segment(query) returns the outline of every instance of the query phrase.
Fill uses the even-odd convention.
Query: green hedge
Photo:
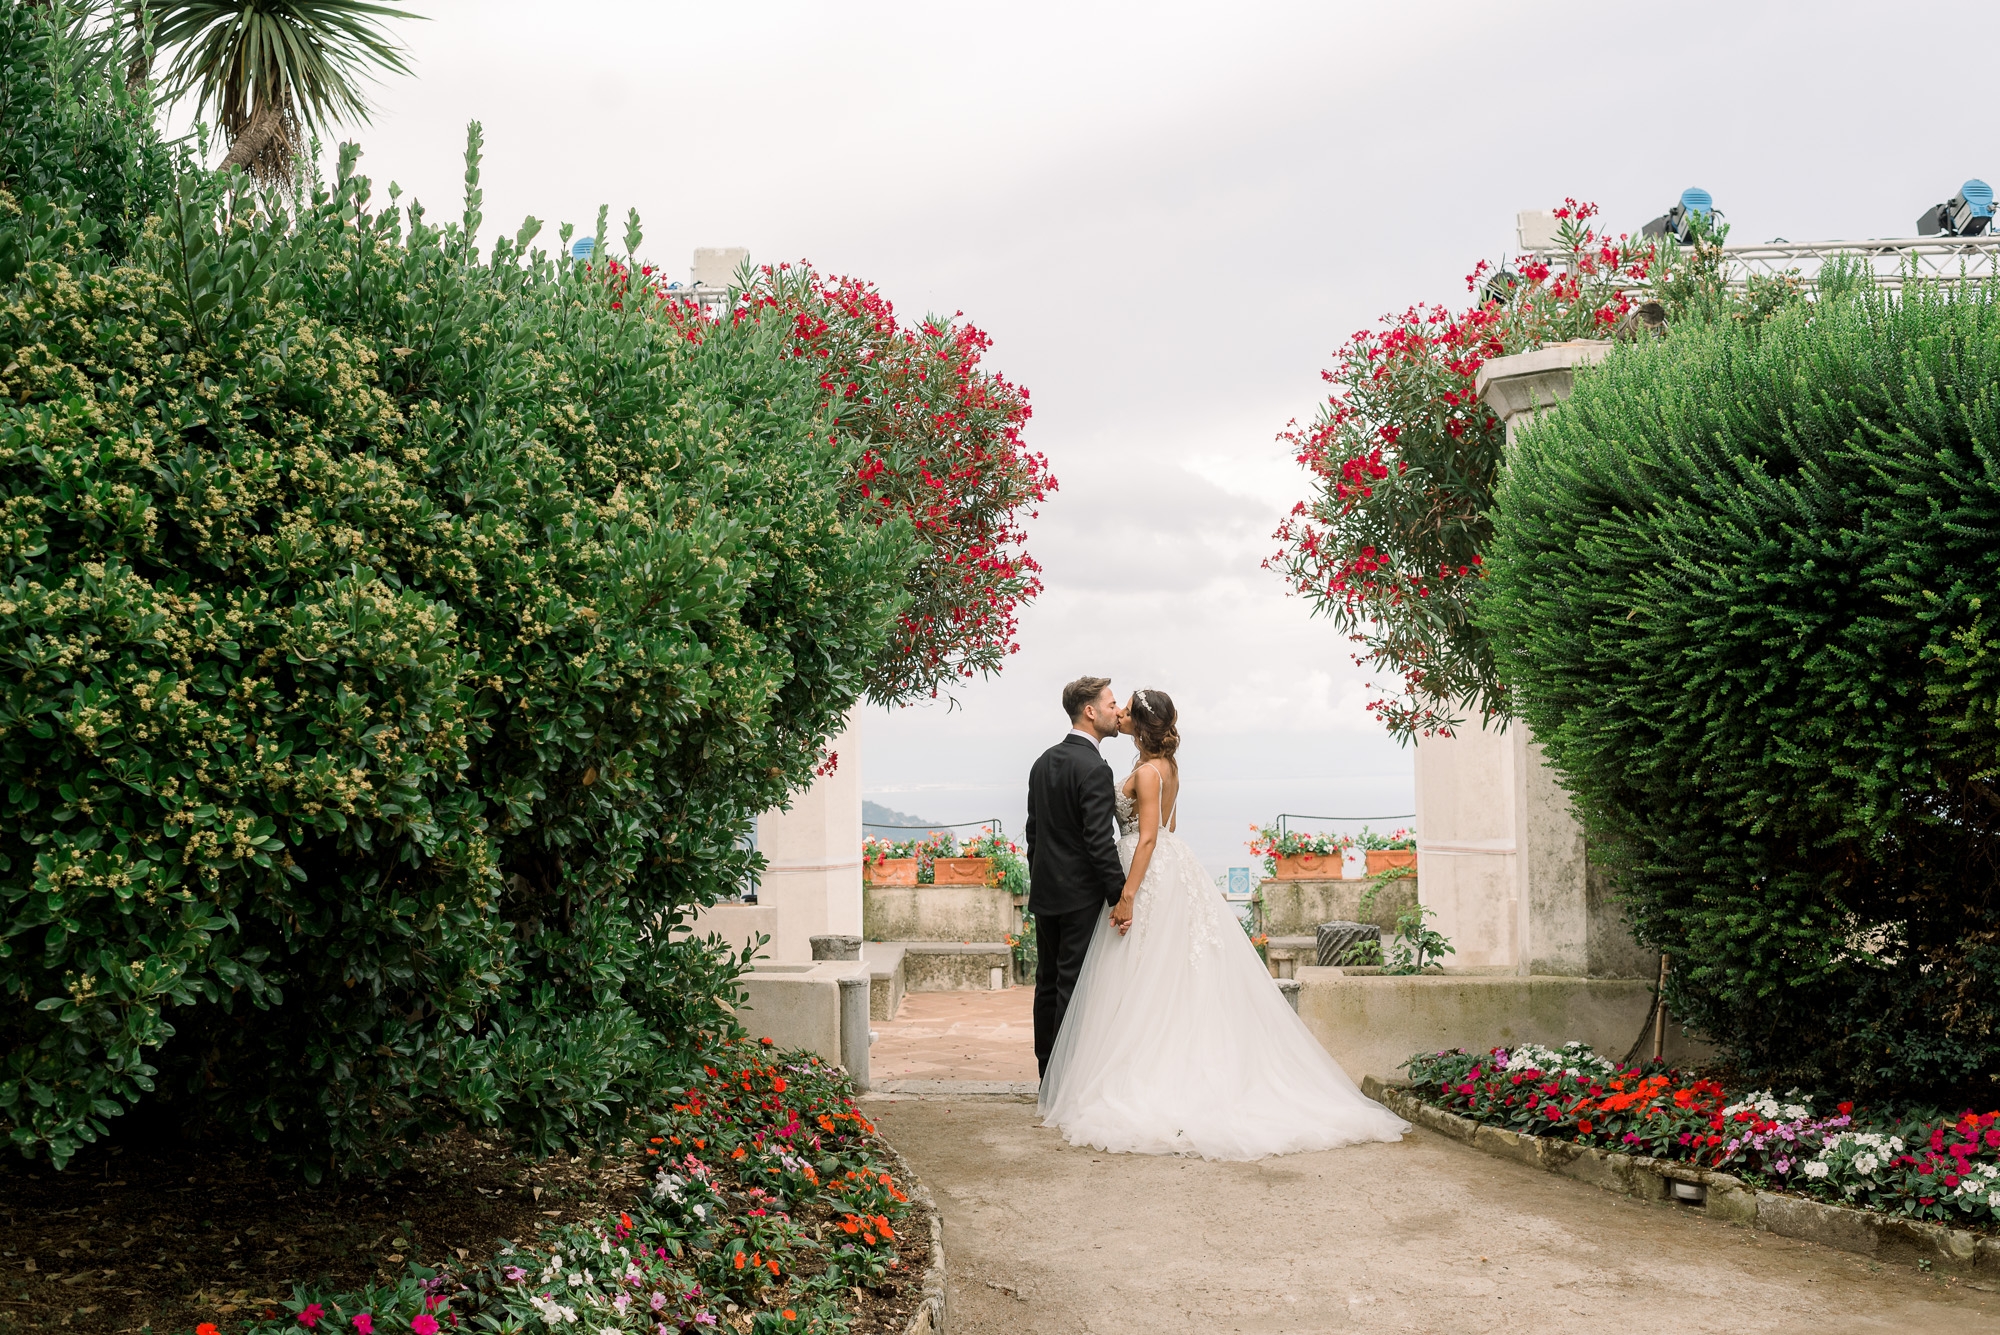
[[[2000,661],[1989,603],[2000,590],[2000,297],[1988,286],[1831,295],[1753,328],[1736,322],[1677,326],[1662,344],[1621,349],[1600,369],[1580,375],[1573,399],[1521,434],[1495,508],[1496,543],[1478,615],[1497,637],[1525,719],[1574,794],[1599,856],[1615,867],[1642,939],[1672,954],[1672,1008],[1718,1041],[1749,1080],[1881,1098],[1990,1100],[2000,1073],[2000,787]]]
[[[0,927],[0,1126],[21,1149],[65,1159],[125,1110],[275,1139],[314,1173],[378,1161],[400,1139],[464,1120],[507,1127],[532,1148],[604,1143],[720,1016],[734,961],[673,928],[747,875],[749,821],[804,784],[893,626],[915,545],[908,522],[853,523],[855,447],[836,437],[812,370],[753,321],[693,343],[589,271],[529,249],[537,223],[480,254],[475,126],[463,218],[440,228],[414,206],[375,208],[353,153],[285,219],[191,163],[172,163],[118,89],[68,81],[66,57],[35,13],[9,3],[0,19],[0,98],[10,129],[0,165]],[[57,142],[23,146],[22,125],[49,127]],[[106,186],[100,160],[130,167],[119,190]]]

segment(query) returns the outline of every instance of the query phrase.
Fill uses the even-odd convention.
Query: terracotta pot
[[[917,882],[919,864],[916,858],[892,858],[880,857],[864,861],[864,879],[870,884],[884,886],[914,886]]]
[[[1282,880],[1332,880],[1343,879],[1343,853],[1337,852],[1328,854],[1302,853],[1276,857],[1276,878]]]
[[[1414,869],[1417,863],[1417,855],[1415,850],[1387,850],[1371,849],[1366,852],[1367,872],[1372,875],[1395,868],[1406,867]]]
[[[940,858],[934,860],[934,882],[939,885],[984,885],[988,883],[991,871],[991,859],[976,857]]]

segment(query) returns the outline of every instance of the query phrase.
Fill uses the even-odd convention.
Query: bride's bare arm
[[[1130,929],[1137,892],[1143,880],[1158,838],[1163,778],[1155,765],[1141,766],[1134,779],[1134,796],[1139,826],[1137,839],[1121,897],[1112,910],[1112,919],[1122,935]]]

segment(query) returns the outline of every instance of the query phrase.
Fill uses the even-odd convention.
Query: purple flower
[[[324,1308],[319,1302],[310,1303],[298,1313],[298,1321],[308,1329],[313,1329],[324,1315]]]
[[[372,1335],[373,1323],[371,1314],[365,1312],[356,1315],[352,1320],[353,1327],[358,1335]]]
[[[415,1335],[437,1335],[438,1323],[435,1318],[427,1313],[422,1313],[413,1318],[411,1322],[411,1329]]]
[[[664,1293],[656,1291],[651,1295],[650,1306],[653,1311],[657,1312],[663,1309],[668,1303]]]
[[[505,1279],[511,1283],[517,1283],[525,1279],[527,1272],[522,1267],[510,1265],[505,1269]]]

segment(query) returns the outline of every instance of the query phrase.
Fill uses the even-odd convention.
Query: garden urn
[[[1416,868],[1417,853],[1412,849],[1371,849],[1366,851],[1366,868],[1369,875],[1374,875],[1396,868]]]
[[[1276,857],[1276,880],[1335,880],[1343,878],[1343,852],[1337,851],[1329,853],[1298,853]]]
[[[938,885],[982,886],[988,883],[991,872],[991,859],[982,857],[962,857],[958,858],[938,858],[934,860],[934,882]]]
[[[880,886],[913,886],[917,884],[918,870],[918,859],[878,857],[864,862],[865,880],[870,884]]]

